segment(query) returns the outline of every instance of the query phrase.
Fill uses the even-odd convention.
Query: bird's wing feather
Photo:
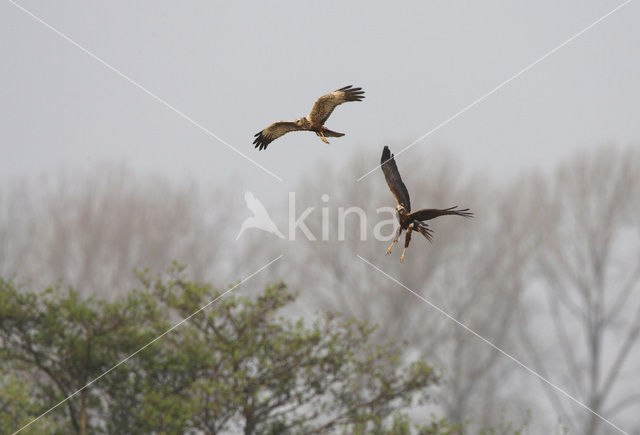
[[[364,92],[360,87],[354,88],[350,85],[320,97],[316,100],[311,111],[307,117],[309,121],[323,125],[337,106],[343,103],[351,101],[361,101],[364,97]]]
[[[420,221],[428,220],[436,218],[440,216],[447,215],[454,215],[464,217],[473,217],[473,213],[468,210],[470,209],[455,209],[458,207],[456,206],[445,209],[422,209],[410,214],[410,217]]]
[[[385,146],[381,158],[381,165],[386,181],[398,204],[404,208],[408,214],[411,210],[409,194],[407,189],[400,176],[394,157],[387,146]]]
[[[287,133],[293,131],[305,130],[294,122],[286,121],[279,121],[272,124],[268,127],[254,135],[255,137],[253,143],[258,150],[266,149],[269,144],[274,140]]]

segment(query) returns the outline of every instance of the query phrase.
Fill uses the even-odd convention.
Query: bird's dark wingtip
[[[384,146],[382,155],[381,160],[381,165],[392,158],[393,158],[389,149],[388,146]]]
[[[465,208],[465,209],[454,210],[459,214],[457,215],[467,218],[472,218],[474,217],[473,212],[471,212],[469,208]]]
[[[259,150],[261,150],[266,149],[269,142],[265,139],[264,135],[260,134],[263,132],[259,132],[254,140],[253,143],[255,146],[253,147]]]
[[[364,97],[365,99],[364,92],[361,87],[358,87],[354,88],[351,86],[343,88],[339,90],[344,91],[345,91],[347,95],[346,97],[348,101],[361,101]]]

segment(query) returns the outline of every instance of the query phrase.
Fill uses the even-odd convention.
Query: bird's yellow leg
[[[392,242],[391,244],[387,250],[385,255],[389,255],[392,251],[392,247],[393,247],[396,242],[397,244],[398,239],[396,237]]]
[[[325,136],[324,135],[324,134],[321,130],[320,135],[321,139],[324,143],[329,144],[329,143]]]
[[[406,246],[403,250],[403,252],[400,258],[400,261],[403,262],[404,260],[406,250]]]
[[[391,245],[389,245],[389,249],[387,249],[387,253],[383,255],[387,255],[391,254],[391,247],[392,249],[394,244],[398,243],[398,235],[396,235],[391,243]],[[400,234],[400,232],[397,233]]]
[[[402,227],[399,227],[393,240],[391,244],[387,250],[385,255],[389,255],[391,253],[393,245],[398,242],[398,239],[402,231]]]

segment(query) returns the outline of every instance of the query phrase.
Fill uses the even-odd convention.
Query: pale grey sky
[[[284,189],[314,170],[322,158],[336,163],[356,149],[373,169],[384,144],[400,149],[611,10],[623,1],[416,2],[412,3],[366,2],[333,3],[277,2],[248,4],[241,2],[68,2],[19,1],[21,5],[284,179],[284,185],[275,180],[102,65],[10,3],[0,1],[0,52],[4,61],[0,73],[0,113],[1,179],[30,176],[64,166],[84,170],[106,161],[126,162],[135,168],[222,182],[232,176],[256,192]],[[510,174],[526,167],[553,164],[574,150],[606,142],[633,143],[640,139],[638,116],[640,62],[638,57],[640,4],[632,2],[405,153],[407,159],[414,153],[434,154],[449,149],[471,168],[489,169],[496,174]],[[365,88],[366,101],[344,105],[336,110],[326,125],[347,135],[326,145],[310,133],[292,133],[272,144],[267,151],[257,152],[251,144],[253,134],[272,122],[306,115],[316,97],[349,83]]]

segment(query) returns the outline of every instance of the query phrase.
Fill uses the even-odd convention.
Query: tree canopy
[[[420,358],[408,364],[400,358],[399,345],[390,340],[382,345],[369,339],[375,327],[366,322],[324,312],[311,321],[285,317],[279,309],[295,301],[296,294],[277,282],[252,299],[232,292],[147,347],[25,429],[25,433],[183,433],[191,429],[211,433],[231,432],[258,433],[302,433],[349,432],[406,433],[412,428],[405,412],[414,401],[428,399],[429,387],[437,384],[438,376],[427,362]],[[52,287],[38,293],[18,288],[13,282],[0,279],[0,398],[0,432],[16,431],[117,364],[222,293],[206,284],[187,280],[181,267],[175,267],[168,275],[155,278],[140,274],[142,286],[113,301],[80,297],[75,290]],[[436,420],[418,430],[424,433],[448,433],[456,429]]]

